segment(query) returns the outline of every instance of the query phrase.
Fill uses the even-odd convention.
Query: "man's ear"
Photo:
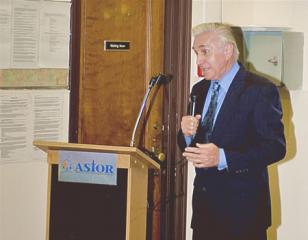
[[[227,43],[224,47],[224,53],[228,61],[233,55],[234,49],[234,45],[231,43]]]

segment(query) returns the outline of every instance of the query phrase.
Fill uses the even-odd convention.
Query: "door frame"
[[[70,57],[69,83],[70,94],[69,121],[69,143],[78,143],[78,128],[79,116],[78,112],[79,106],[79,96],[80,74],[80,50],[79,52],[81,41],[80,43],[81,25],[81,0],[72,0],[71,9],[71,33],[69,57]]]
[[[181,116],[186,115],[190,89],[191,31],[192,7],[192,0],[165,0],[165,33],[164,68],[165,72],[172,75],[172,81],[166,87],[164,94],[164,125],[166,130],[163,143],[167,158],[165,162],[165,174],[163,174],[161,197],[163,204],[161,224],[162,234],[161,239],[170,240],[185,240],[186,231],[187,171],[187,163],[182,161],[182,154],[177,146],[177,133],[180,128]]]

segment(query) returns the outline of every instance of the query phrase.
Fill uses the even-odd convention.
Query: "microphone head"
[[[190,101],[191,99],[189,113],[191,116],[195,116],[195,112],[196,98],[197,98],[196,95],[192,95]]]
[[[159,74],[156,78],[156,84],[160,86],[160,85],[169,83],[171,81],[172,77],[171,75],[167,74]]]

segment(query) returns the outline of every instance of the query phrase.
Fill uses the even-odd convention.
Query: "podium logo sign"
[[[116,154],[110,153],[83,152],[73,151],[59,151],[59,157],[58,180],[64,182],[69,182],[90,183],[97,184],[116,185],[117,174],[116,161]]]

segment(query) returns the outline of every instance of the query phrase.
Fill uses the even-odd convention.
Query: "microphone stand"
[[[139,113],[136,121],[135,124],[132,135],[130,143],[130,147],[133,147],[135,142],[135,136],[140,120],[146,104],[147,100],[149,96],[149,94],[151,90],[157,81],[157,79],[161,76],[159,75],[158,77],[154,77],[150,80],[149,85],[147,89],[146,93],[143,99],[141,107],[139,111]]]

